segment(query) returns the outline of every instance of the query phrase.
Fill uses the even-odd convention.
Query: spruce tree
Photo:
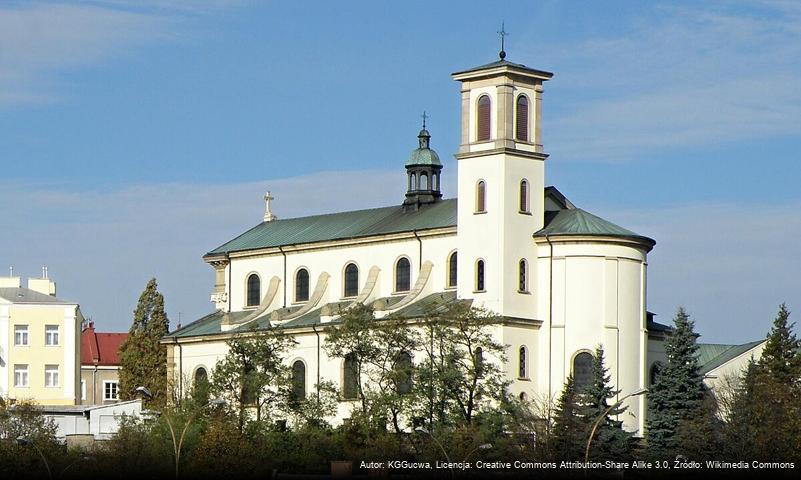
[[[610,409],[609,399],[617,396],[621,390],[614,390],[610,385],[611,378],[604,364],[604,349],[599,345],[596,349],[592,365],[593,381],[581,391],[580,415],[591,429],[596,421],[600,421],[592,441],[591,456],[595,458],[610,459],[622,459],[629,451],[631,435],[622,430],[622,422],[612,418],[623,413],[625,408],[616,407]]]
[[[166,346],[160,344],[160,340],[168,333],[169,323],[164,307],[164,300],[162,294],[158,292],[156,278],[151,278],[139,298],[134,314],[133,322],[127,338],[120,348],[120,395],[123,400],[133,398],[135,389],[140,386],[147,388],[153,396],[152,401],[158,404],[166,403],[168,391]]]
[[[551,433],[551,450],[556,460],[568,460],[573,461],[583,459],[583,449],[589,432],[586,423],[579,415],[579,397],[572,373],[568,378],[558,399],[554,410],[553,427]]]
[[[759,361],[759,367],[774,378],[778,383],[790,386],[796,384],[801,376],[801,344],[792,331],[793,324],[789,322],[789,312],[785,304],[781,304]]]
[[[676,453],[679,443],[676,433],[682,422],[694,419],[705,414],[704,405],[705,388],[696,355],[698,348],[696,341],[697,337],[693,330],[693,323],[684,309],[680,307],[674,319],[674,328],[665,345],[667,360],[666,364],[651,387],[649,394],[648,430],[647,435],[649,448],[654,455],[661,458],[673,457]]]

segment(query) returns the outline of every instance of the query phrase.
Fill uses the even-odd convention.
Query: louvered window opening
[[[477,142],[486,141],[490,140],[490,136],[491,128],[490,130],[491,116],[491,101],[488,95],[483,95],[478,99],[477,112]]]
[[[523,95],[520,95],[517,100],[516,119],[516,138],[521,141],[528,141],[529,139],[528,131],[529,105],[527,97]]]

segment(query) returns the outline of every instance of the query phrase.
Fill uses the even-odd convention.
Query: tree
[[[438,423],[442,425],[471,424],[478,415],[493,411],[498,405],[507,401],[506,390],[510,383],[505,377],[500,365],[506,360],[505,346],[494,339],[493,328],[501,321],[497,316],[483,309],[469,306],[461,301],[446,305],[441,310],[429,312],[423,325],[423,359],[416,369],[418,382],[414,382],[417,400],[416,412],[417,418],[427,418],[430,423]]]
[[[591,383],[579,391],[579,403],[578,414],[590,428],[603,416],[596,431],[591,444],[591,454],[594,458],[613,459],[621,459],[629,454],[631,435],[622,429],[622,422],[612,418],[625,412],[625,408],[617,407],[609,409],[608,399],[615,397],[619,394],[621,390],[614,390],[609,383],[611,378],[604,364],[604,350],[600,345],[596,348],[592,364],[593,379]],[[590,433],[587,429],[584,441],[586,442]]]
[[[129,335],[120,348],[120,398],[125,399],[133,398],[136,387],[145,386],[152,395],[152,401],[158,404],[166,403],[168,390],[167,371],[167,347],[159,342],[168,333],[169,323],[164,307],[164,297],[158,292],[156,279],[152,278],[148,282],[138,301]]]
[[[792,331],[794,324],[789,323],[789,311],[785,304],[781,304],[777,316],[774,321],[773,326],[767,337],[765,346],[758,364],[760,369],[770,375],[780,384],[791,386],[796,386],[801,378],[801,344]]]
[[[696,353],[698,349],[696,342],[697,335],[693,332],[693,323],[684,309],[680,307],[674,319],[674,328],[665,345],[667,362],[651,387],[649,395],[648,440],[649,449],[657,456],[673,456],[677,451],[679,444],[676,433],[680,423],[705,415],[704,404],[705,387],[700,372]]]
[[[583,459],[583,447],[589,434],[589,429],[586,421],[579,416],[579,396],[572,373],[568,378],[558,399],[554,410],[553,425],[550,437],[551,451],[555,459],[564,460],[576,460]]]
[[[210,391],[213,395],[227,400],[236,413],[240,432],[248,419],[248,409],[254,409],[257,421],[270,418],[275,413],[280,412],[285,413],[292,396],[292,382],[289,368],[283,361],[290,348],[296,343],[293,338],[286,335],[275,329],[259,331],[254,328],[249,332],[234,336],[228,342],[228,352],[216,365],[212,372]]]

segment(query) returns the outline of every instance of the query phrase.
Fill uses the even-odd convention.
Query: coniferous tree
[[[751,358],[739,382],[735,387],[728,414],[728,421],[725,432],[725,438],[726,452],[734,458],[756,458],[756,442],[759,429],[760,408],[763,408],[758,387],[758,368],[756,362]]]
[[[793,324],[789,322],[789,312],[785,304],[781,304],[776,318],[774,322],[758,364],[761,369],[772,376],[778,383],[790,386],[797,384],[801,375],[801,344],[792,331]]]
[[[591,445],[591,454],[592,458],[611,459],[622,459],[629,451],[631,435],[622,429],[622,422],[611,418],[618,416],[624,412],[625,408],[618,407],[610,408],[609,400],[618,395],[621,390],[614,390],[610,385],[610,376],[604,364],[604,351],[602,346],[597,346],[592,365],[593,378],[592,382],[579,392],[581,396],[579,414],[591,429],[595,421],[600,421],[593,438]]]
[[[696,355],[698,348],[696,341],[697,337],[693,330],[693,323],[684,309],[680,307],[674,319],[674,328],[665,345],[667,362],[651,387],[649,394],[649,407],[647,439],[650,451],[657,457],[666,458],[675,456],[680,445],[676,434],[680,424],[706,414],[704,407],[705,388]]]
[[[164,309],[164,300],[162,294],[158,292],[156,279],[152,278],[147,284],[139,299],[134,315],[133,322],[126,340],[120,347],[120,396],[123,400],[132,398],[137,387],[143,386],[149,390],[152,395],[152,401],[162,405],[166,400],[168,390],[167,385],[167,363],[166,346],[160,344],[161,338],[167,334],[169,329],[169,322]]]
[[[569,375],[554,409],[553,427],[551,433],[551,450],[556,460],[578,460],[583,458],[583,447],[589,434],[586,422],[579,415],[579,397],[574,380],[573,375]]]

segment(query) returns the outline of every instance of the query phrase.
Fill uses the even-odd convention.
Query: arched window
[[[195,371],[193,385],[193,398],[200,404],[208,403],[209,389],[208,373],[204,367],[200,367]]]
[[[306,367],[303,361],[297,359],[292,365],[292,400],[299,401],[305,399],[306,395]]]
[[[580,352],[574,357],[573,364],[573,375],[576,388],[581,389],[585,388],[592,384],[593,380],[593,369],[592,365],[593,361],[593,356],[587,352]]]
[[[410,262],[407,258],[403,257],[396,262],[395,275],[395,292],[405,292],[410,290],[411,272]]]
[[[477,183],[476,190],[476,213],[486,212],[486,183],[482,180]]]
[[[412,358],[409,353],[404,351],[399,354],[396,364],[396,371],[397,377],[396,381],[397,391],[400,394],[407,394],[411,392],[412,388],[412,370],[413,366],[412,362]]]
[[[528,359],[527,349],[524,345],[519,348],[519,378],[528,378],[528,363],[527,365]]]
[[[448,281],[447,283],[448,287],[453,287],[457,286],[457,252],[453,252],[450,256],[448,262]]]
[[[491,134],[491,101],[489,95],[483,95],[478,99],[477,106],[477,141],[480,142],[490,140]]]
[[[412,173],[410,177],[410,186],[409,190],[418,190],[416,173]]]
[[[476,268],[475,287],[476,291],[480,292],[484,291],[485,284],[484,280],[485,274],[485,264],[484,260],[478,260],[476,263]]]
[[[662,370],[664,366],[662,362],[656,361],[652,366],[650,370],[650,384],[653,385],[656,381]]]
[[[519,211],[522,213],[529,213],[528,183],[525,179],[520,182],[519,203]]]
[[[528,129],[529,107],[528,98],[524,95],[517,96],[516,121],[516,139],[527,142],[529,139]]]
[[[343,385],[342,394],[344,399],[356,399],[358,395],[358,370],[355,354],[347,354],[344,360],[343,367]]]
[[[420,174],[421,184],[421,190],[429,190],[429,178],[427,174],[428,173],[423,172]]]
[[[527,281],[528,277],[527,273],[527,262],[524,258],[519,261],[519,292],[528,292],[528,286]]]
[[[298,270],[295,276],[295,302],[304,302],[309,300],[309,274],[307,269],[303,268]]]
[[[483,349],[481,347],[477,347],[474,352],[474,364],[476,376],[480,377],[483,375],[484,365]]]
[[[528,396],[525,392],[521,392],[519,395],[519,398],[520,402],[524,403],[528,401]]]
[[[247,291],[246,306],[255,306],[259,304],[260,294],[260,277],[254,273],[249,275],[247,279]]]
[[[358,267],[353,263],[351,263],[346,266],[344,276],[344,296],[349,297],[358,296],[359,274]]]

